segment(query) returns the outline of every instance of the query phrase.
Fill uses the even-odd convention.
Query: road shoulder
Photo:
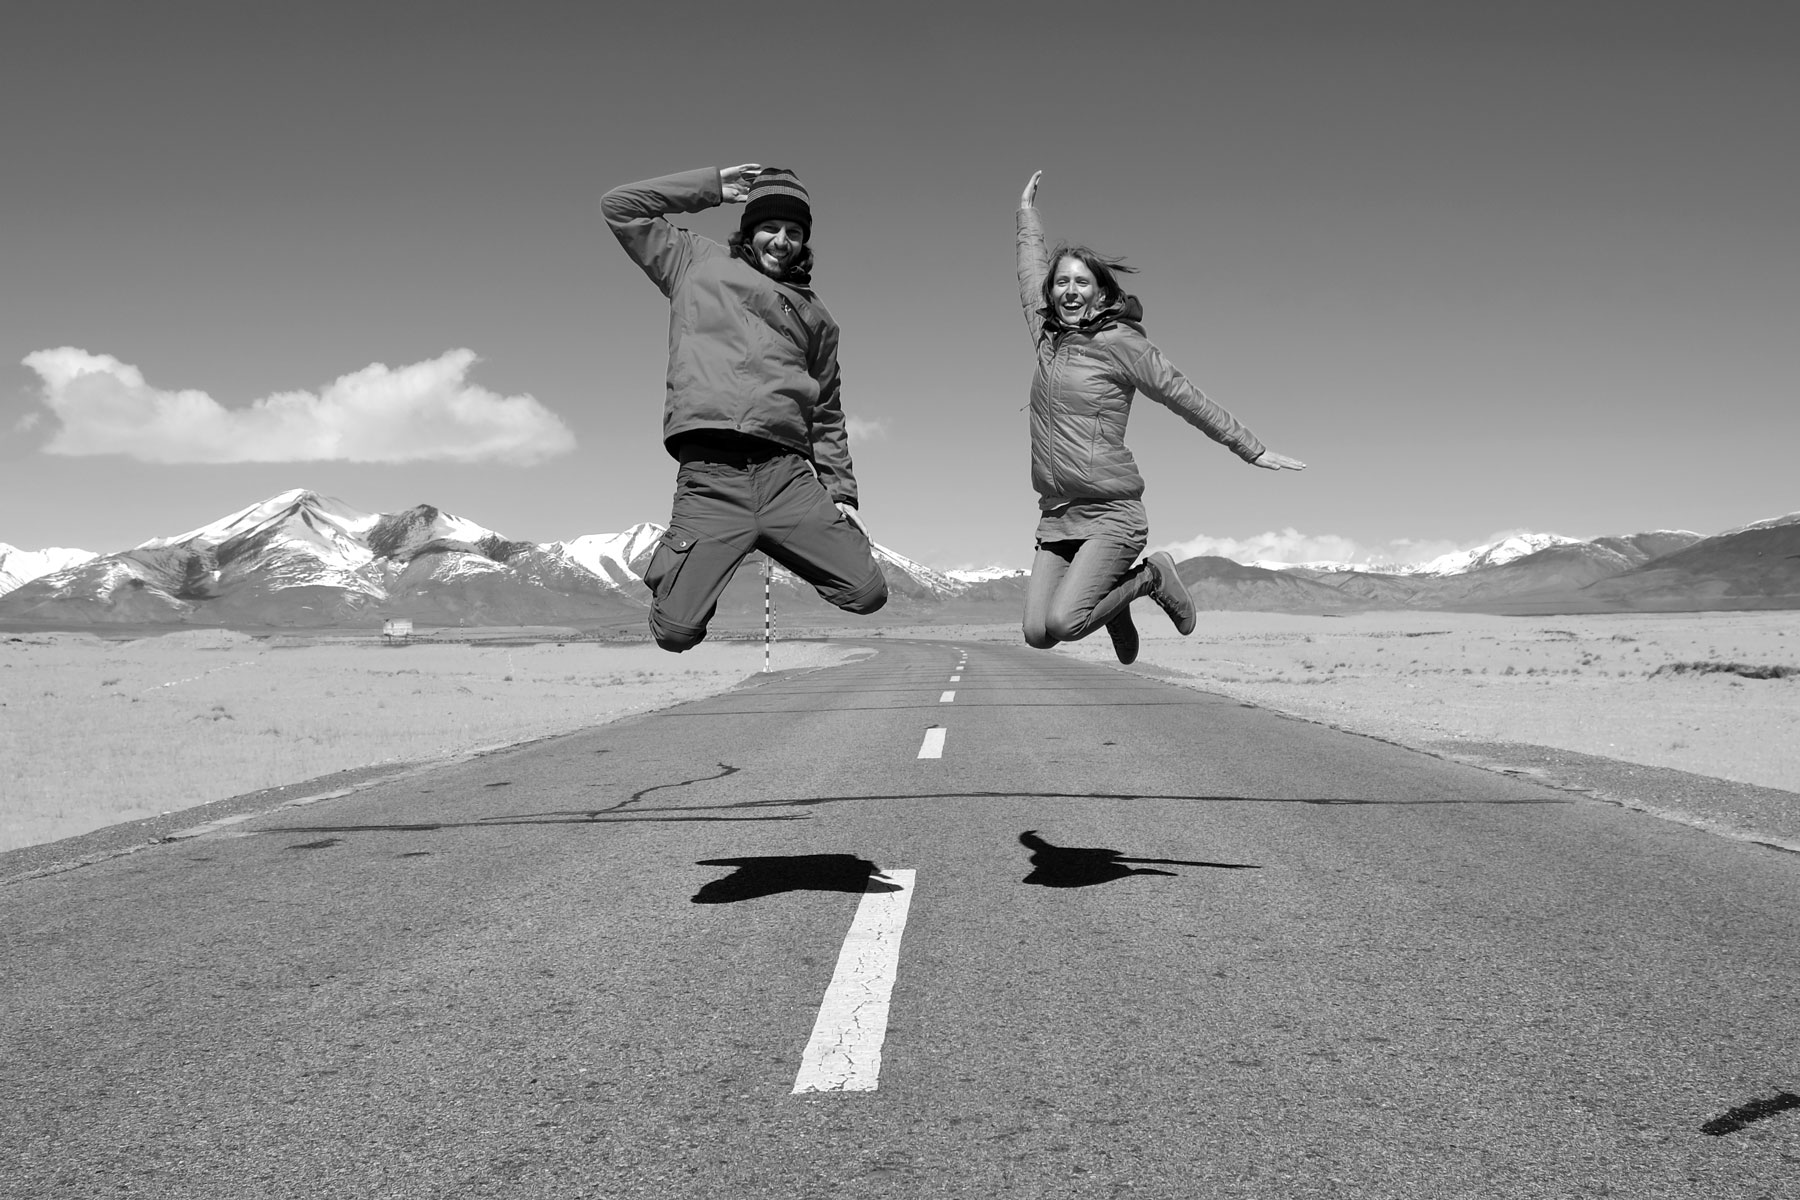
[[[1800,796],[1790,791],[1531,743],[1450,738],[1402,725],[1394,720],[1364,723],[1334,719],[1270,704],[1263,698],[1146,661],[1117,669],[1216,694],[1295,719],[1394,744],[1424,754],[1515,777],[1687,825],[1718,835],[1792,853],[1800,853]]]

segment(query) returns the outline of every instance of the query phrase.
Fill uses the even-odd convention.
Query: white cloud
[[[279,392],[237,409],[227,409],[201,390],[168,391],[149,386],[138,368],[109,356],[64,347],[33,352],[22,361],[43,379],[41,399],[62,425],[42,450],[68,456],[119,454],[155,463],[210,463],[335,461],[395,463],[421,461],[533,463],[574,449],[574,436],[561,419],[530,395],[502,396],[468,381],[467,374],[477,359],[472,351],[458,348],[433,359],[394,369],[378,363],[345,375],[317,392]]]
[[[1224,557],[1245,564],[1258,562],[1295,564],[1325,562],[1396,566],[1416,565],[1453,552],[1490,544],[1509,535],[1503,532],[1480,541],[1458,542],[1445,539],[1399,538],[1377,543],[1363,543],[1335,534],[1307,535],[1291,527],[1240,539],[1202,535],[1183,541],[1167,543],[1150,548],[1169,551],[1176,559],[1205,555]]]
[[[883,421],[846,415],[846,432],[852,441],[869,441],[885,439],[888,435],[888,425]]]
[[[1206,555],[1223,557],[1241,562],[1268,561],[1296,563],[1326,560],[1335,561],[1355,561],[1361,550],[1353,540],[1335,535],[1305,535],[1290,527],[1279,532],[1271,531],[1243,539],[1201,535],[1185,541],[1163,545],[1155,548],[1169,550],[1176,559]]]
[[[1401,538],[1382,543],[1367,552],[1364,558],[1356,561],[1403,566],[1418,565],[1449,554],[1471,549],[1500,540],[1499,536],[1481,540],[1419,539]]]

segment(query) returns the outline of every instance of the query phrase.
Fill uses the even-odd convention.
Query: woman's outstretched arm
[[[1189,423],[1229,448],[1250,465],[1272,470],[1304,470],[1306,463],[1268,449],[1227,411],[1208,398],[1165,358],[1155,345],[1144,339],[1141,354],[1128,370],[1133,382],[1144,394],[1168,407]]]
[[[1022,194],[1017,215],[1017,266],[1021,305],[1024,310],[1034,348],[1043,336],[1042,284],[1048,270],[1046,246],[1042,226],[1035,207],[1035,197],[1042,174],[1041,170],[1031,176]]]

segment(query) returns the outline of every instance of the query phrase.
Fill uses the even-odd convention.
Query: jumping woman
[[[1042,173],[1038,171],[1024,188],[1017,216],[1018,281],[1037,362],[1030,393],[1032,483],[1039,496],[1040,517],[1023,623],[1024,639],[1037,649],[1083,638],[1104,625],[1122,664],[1136,660],[1140,640],[1129,611],[1132,600],[1148,595],[1164,610],[1184,637],[1196,627],[1196,611],[1168,553],[1158,552],[1137,563],[1148,537],[1143,480],[1124,438],[1133,396],[1142,391],[1256,467],[1302,471],[1306,464],[1267,449],[1226,411],[1211,401],[1166,360],[1144,331],[1141,304],[1119,286],[1118,275],[1135,269],[1082,246],[1060,246],[1048,256],[1035,199]]]

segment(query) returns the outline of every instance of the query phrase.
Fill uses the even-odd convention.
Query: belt
[[[725,444],[693,439],[683,439],[676,446],[676,456],[679,463],[705,462],[742,468],[797,454],[793,450],[770,443]]]

